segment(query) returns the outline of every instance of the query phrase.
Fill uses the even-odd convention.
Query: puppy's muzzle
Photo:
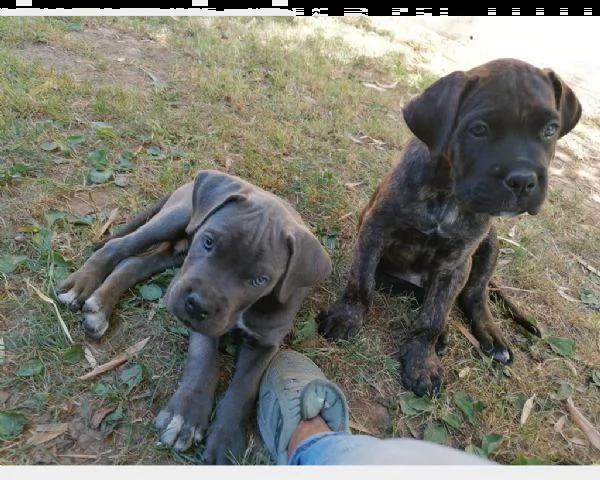
[[[504,185],[518,197],[525,196],[533,193],[538,185],[538,176],[535,171],[523,167],[519,167],[508,172],[504,179]]]
[[[190,317],[201,321],[212,315],[214,313],[211,308],[198,292],[194,291],[189,291],[185,296],[183,302],[185,311]]]

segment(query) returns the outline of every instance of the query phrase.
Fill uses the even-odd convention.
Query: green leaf
[[[107,126],[101,126],[96,129],[96,135],[100,138],[107,140],[118,138],[118,134],[117,133],[113,127],[109,125],[105,125]]]
[[[187,153],[185,151],[178,149],[173,149],[170,154],[172,158],[185,158],[187,157]]]
[[[511,464],[514,465],[545,465],[548,463],[544,461],[539,459],[526,457],[522,454],[518,454]]]
[[[51,230],[47,228],[42,228],[34,235],[32,239],[34,243],[39,249],[40,252],[46,254],[52,250],[52,238],[53,234]]]
[[[82,135],[72,135],[67,138],[66,143],[71,147],[75,147],[79,145],[85,141],[85,137]]]
[[[113,175],[113,171],[111,169],[103,170],[91,169],[89,173],[89,179],[92,183],[96,184],[100,184],[105,183],[110,180]]]
[[[63,353],[63,362],[70,365],[78,363],[82,359],[83,355],[83,349],[81,345],[73,345],[66,349]]]
[[[464,391],[459,391],[454,393],[453,398],[454,402],[465,415],[471,424],[473,424],[475,420],[476,413],[484,409],[486,405],[480,401],[475,402],[473,398]]]
[[[135,364],[121,372],[120,377],[121,381],[127,385],[129,392],[136,386],[140,383],[148,376],[148,372],[146,367],[139,364]]]
[[[441,425],[432,423],[428,423],[425,427],[423,437],[423,439],[428,441],[433,442],[444,445],[446,442],[446,432],[445,428]]]
[[[584,303],[588,305],[596,306],[600,303],[592,290],[585,288],[580,294],[580,300]]]
[[[159,299],[162,295],[162,291],[161,287],[153,283],[147,284],[142,286],[139,291],[141,296],[144,300],[150,301],[154,301]]]
[[[180,335],[184,337],[189,337],[189,329],[183,325],[179,324],[176,325],[168,326],[167,331]]]
[[[43,370],[43,365],[41,361],[37,358],[33,358],[28,360],[22,364],[16,374],[20,377],[27,377],[34,376],[40,374]]]
[[[553,351],[567,358],[571,358],[574,353],[575,347],[575,341],[571,339],[567,338],[558,337],[552,336],[548,336],[543,339],[549,344]]]
[[[562,383],[561,383],[557,392],[557,398],[560,399],[566,399],[571,396],[572,396],[573,390],[572,386],[568,383],[564,382]]]
[[[503,440],[503,436],[498,434],[490,434],[483,437],[481,448],[487,457],[488,456],[499,447]]]
[[[600,370],[593,370],[591,374],[591,379],[593,384],[599,387],[600,387]]]
[[[38,392],[34,394],[33,393],[32,399],[37,402],[40,403],[45,403],[50,397],[49,393],[45,392]]]
[[[0,412],[0,438],[5,439],[5,440],[17,437],[23,430],[26,423],[26,419],[24,415],[18,413],[10,412]]]
[[[312,337],[316,334],[318,326],[316,320],[312,317],[308,317],[305,321],[301,322],[296,330],[296,341],[300,342],[304,341]]]
[[[101,383],[97,383],[93,385],[92,386],[92,391],[96,394],[100,396],[107,396],[109,395],[111,391],[110,387],[105,384]]]
[[[481,456],[479,457],[487,458],[486,455],[482,449],[474,445],[470,444],[465,448],[465,452],[476,455]]]
[[[44,214],[48,227],[49,229],[56,221],[57,220],[62,219],[66,216],[66,212],[60,211],[50,211]]]
[[[432,400],[428,397],[422,396],[424,397],[419,397],[409,398],[408,402],[411,408],[419,412],[429,412],[435,409],[435,405]]]
[[[20,175],[26,173],[30,170],[30,166],[19,162],[16,163],[11,166],[11,172],[15,174]]]
[[[60,149],[60,144],[57,142],[52,141],[50,142],[43,142],[40,148],[45,151],[54,151]]]
[[[69,222],[74,225],[82,225],[87,226],[92,225],[95,216],[88,214],[85,215],[81,215],[72,217],[68,219]]]
[[[94,167],[98,169],[104,169],[108,164],[107,149],[103,147],[93,151],[88,154],[88,160],[90,164]]]
[[[120,403],[116,410],[106,416],[101,422],[100,429],[102,433],[107,434],[113,431],[117,424],[123,417],[123,412],[122,403]]]
[[[400,395],[399,401],[402,413],[406,415],[417,415],[419,412],[410,406],[409,402],[409,398],[411,398],[412,393],[405,393]]]
[[[13,273],[18,267],[24,265],[28,261],[28,257],[23,255],[0,255],[0,272],[7,274]]]
[[[157,146],[147,147],[146,152],[150,155],[155,156],[159,156],[161,155],[161,151],[160,147]]]
[[[72,31],[81,31],[81,23],[77,22],[69,22],[67,25],[68,29]]]
[[[459,430],[461,426],[461,420],[460,418],[457,414],[450,412],[444,416],[442,420],[448,425],[453,428]]]
[[[590,279],[592,282],[593,283],[597,285],[600,285],[600,276],[597,275],[593,273],[590,273]]]

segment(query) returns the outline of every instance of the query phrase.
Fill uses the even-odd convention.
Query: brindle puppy
[[[328,338],[348,338],[357,332],[371,303],[374,286],[386,286],[398,290],[411,288],[422,301],[422,310],[414,326],[400,346],[398,354],[403,384],[418,395],[435,394],[441,389],[443,374],[438,356],[446,347],[445,322],[456,297],[483,351],[501,363],[510,364],[513,358],[512,352],[496,325],[488,307],[488,285],[496,264],[498,252],[494,217],[538,213],[546,196],[549,164],[554,155],[557,140],[574,128],[581,116],[581,105],[572,90],[550,69],[540,69],[516,59],[499,59],[467,71],[456,71],[440,79],[406,105],[403,111],[405,121],[415,136],[408,143],[396,163],[380,183],[362,213],[348,282],[344,292],[330,310],[320,313],[320,332]]]

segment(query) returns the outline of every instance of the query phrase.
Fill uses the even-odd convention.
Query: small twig
[[[117,206],[111,212],[108,219],[104,224],[100,230],[94,237],[92,241],[95,242],[99,241],[100,239],[104,234],[116,220],[118,215],[119,210]]]
[[[600,450],[600,434],[589,421],[583,415],[576,407],[573,402],[571,396],[566,399],[568,411],[571,417],[574,422],[578,427],[586,436],[590,442],[596,449]]]
[[[29,279],[26,279],[26,282],[29,287],[34,290],[36,294],[40,297],[40,299],[47,303],[49,303],[53,306],[61,327],[71,344],[75,343],[72,338],[56,304],[52,299],[47,296],[36,287],[29,282]]]
[[[591,265],[583,259],[575,254],[571,253],[572,256],[584,267],[592,273],[600,277],[600,271]]]
[[[147,337],[129,348],[111,360],[95,368],[91,371],[77,378],[80,380],[87,380],[95,377],[105,372],[116,368],[127,361],[127,360],[141,351],[150,339],[152,337]]]
[[[523,250],[534,259],[538,260],[538,258],[534,254],[517,242],[508,238],[500,236],[497,236],[498,239],[517,247]]]
[[[488,358],[481,349],[479,343],[475,337],[468,331],[466,327],[461,324],[453,319],[451,319],[450,322],[454,327],[460,331],[475,348],[477,352],[478,352],[482,359],[487,360]]]
[[[524,289],[515,287],[503,286],[496,288],[490,288],[490,291],[500,291],[500,289],[505,290],[511,290],[524,292],[531,293],[537,293],[537,291],[535,290]]]
[[[493,281],[489,281],[490,289],[490,293],[500,300],[506,307],[511,318],[528,331],[540,338],[542,337],[542,333],[540,329],[528,319],[518,306],[504,295],[502,291],[505,287],[500,286]]]

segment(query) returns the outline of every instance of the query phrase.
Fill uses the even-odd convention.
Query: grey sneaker
[[[274,461],[278,464],[288,464],[287,448],[292,435],[301,420],[313,418],[319,414],[333,431],[348,431],[348,406],[343,392],[333,383],[327,379],[322,371],[307,357],[291,350],[285,350],[277,353],[269,365],[261,381],[258,399],[258,424],[261,436]]]

